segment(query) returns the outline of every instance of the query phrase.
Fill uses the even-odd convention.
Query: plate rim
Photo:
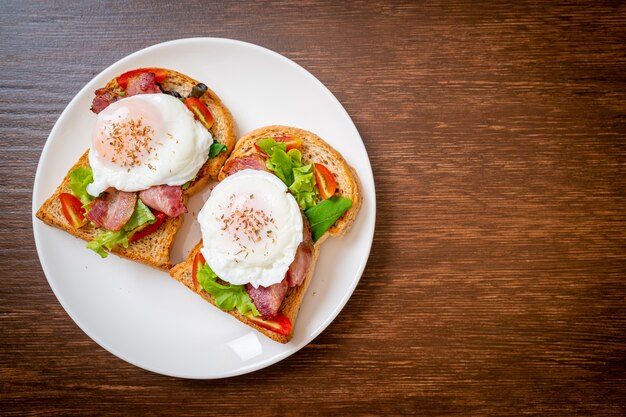
[[[279,362],[292,355],[310,343],[334,321],[348,302],[361,279],[371,253],[376,223],[376,200],[375,183],[368,152],[362,138],[351,117],[336,96],[317,78],[301,65],[281,54],[263,46],[240,40],[218,37],[191,37],[175,39],[151,45],[133,52],[119,59],[92,77],[71,99],[57,118],[43,146],[36,170],[31,201],[33,234],[39,262],[49,285],[58,301],[66,313],[82,331],[86,335],[103,349],[121,360],[137,367],[157,374],[186,379],[218,379],[239,376],[259,370]],[[342,114],[349,122],[349,127],[358,138],[366,157],[366,175],[371,186],[367,188],[372,194],[371,202],[368,200],[367,209],[371,211],[371,230],[368,234],[367,250],[357,268],[355,278],[339,301],[321,324],[303,339],[299,345],[283,345],[289,348],[280,353],[260,361],[245,364],[237,369],[224,372],[217,372],[212,375],[189,375],[160,369],[137,362],[109,344],[99,336],[86,329],[88,325],[83,322],[70,307],[54,280],[49,277],[52,272],[44,260],[45,255],[39,242],[41,238],[39,229],[44,226],[36,216],[37,207],[36,192],[41,187],[42,175],[42,162],[51,151],[51,139],[58,134],[61,119],[65,118],[73,104],[89,90],[94,80],[113,68],[140,55],[164,48],[189,43],[207,43],[229,43],[254,49],[270,55],[295,68],[314,82],[319,89],[337,105]],[[363,178],[360,182],[363,188]]]

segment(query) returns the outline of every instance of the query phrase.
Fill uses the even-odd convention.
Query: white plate
[[[37,171],[33,193],[33,229],[39,257],[50,286],[66,311],[84,332],[101,346],[123,360],[153,372],[185,378],[219,378],[247,373],[270,365],[298,351],[327,327],[345,305],[362,275],[372,243],[375,221],[375,190],[369,159],[360,136],[346,111],[329,90],[305,69],[281,55],[256,45],[227,39],[195,38],[162,43],[131,54],[100,73],[73,98],[56,123],[44,147]],[[320,258],[297,320],[292,341],[284,345],[272,341],[207,303],[164,272],[114,256],[103,259],[84,247],[86,243],[35,219],[34,213],[53,192],[71,166],[89,146],[92,126],[97,117],[89,110],[94,91],[116,75],[137,67],[164,67],[179,71],[205,83],[217,93],[233,114],[239,135],[264,125],[281,124],[299,127],[315,132],[337,149],[358,172],[362,185],[364,202],[356,222],[350,232],[341,239],[328,239],[323,245]],[[173,248],[172,261],[180,262],[200,236],[194,217],[206,198],[206,192],[190,200],[190,212]]]

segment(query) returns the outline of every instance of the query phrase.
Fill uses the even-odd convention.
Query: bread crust
[[[352,207],[337,221],[333,227],[315,242],[311,264],[306,278],[300,286],[289,289],[279,311],[289,318],[293,326],[290,334],[285,336],[259,326],[236,310],[225,312],[277,342],[286,343],[292,339],[298,313],[313,276],[321,245],[326,238],[331,235],[339,237],[346,233],[355,220],[362,201],[358,177],[355,170],[347,164],[345,160],[338,152],[319,137],[313,133],[305,130],[286,126],[273,125],[260,128],[252,131],[243,136],[238,142],[229,159],[238,158],[258,152],[253,144],[263,137],[288,135],[300,137],[302,141],[301,151],[303,163],[317,162],[326,165],[333,173],[338,185],[337,193],[354,201]],[[201,288],[194,288],[192,277],[193,259],[203,245],[201,240],[190,253],[186,260],[174,266],[170,271],[170,275],[214,305],[213,297]],[[221,170],[218,179],[225,179],[225,174]]]
[[[209,159],[201,168],[190,186],[184,191],[183,200],[187,202],[188,197],[200,191],[211,181],[216,179],[222,166],[235,145],[235,126],[231,113],[224,105],[220,98],[210,89],[199,98],[208,107],[214,119],[214,123],[210,131],[215,141],[226,145],[227,151]],[[173,266],[170,260],[170,252],[176,234],[183,222],[183,215],[173,218],[168,218],[157,231],[135,242],[130,243],[128,248],[115,247],[110,251],[122,257],[146,264],[159,269],[168,270]],[[36,217],[47,224],[61,229],[85,241],[92,241],[99,233],[98,229],[89,223],[78,229],[72,227],[62,214],[60,202],[58,198],[59,194],[69,191],[69,174],[75,167],[89,167],[88,149],[70,170],[50,198],[46,200],[36,213]],[[177,92],[185,98],[198,82],[192,78],[172,70],[167,70],[167,76],[160,84],[164,90]],[[107,83],[106,87],[117,93],[125,91],[118,85],[116,77]]]

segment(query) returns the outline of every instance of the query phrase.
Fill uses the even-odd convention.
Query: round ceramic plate
[[[100,73],[78,93],[63,112],[52,130],[41,155],[33,190],[33,229],[40,261],[51,288],[66,311],[84,332],[105,349],[127,362],[156,373],[187,378],[219,378],[247,373],[275,363],[299,350],[324,330],[338,314],[349,299],[361,276],[370,252],[375,226],[375,189],[368,156],[358,132],[346,111],[329,90],[311,74],[292,61],[274,52],[252,44],[232,40],[211,38],[193,38],[162,43],[131,54]],[[86,243],[60,230],[47,226],[35,218],[34,213],[54,191],[69,169],[89,146],[91,132],[96,116],[89,110],[94,91],[119,74],[138,67],[165,67],[184,73],[206,84],[217,93],[232,113],[237,127],[237,136],[264,125],[279,124],[299,127],[316,133],[337,149],[356,170],[360,178],[364,202],[355,223],[347,235],[341,238],[330,238],[323,244],[313,279],[303,302],[296,324],[292,341],[283,345],[269,339],[209,304],[164,272],[112,255],[104,260],[85,247]],[[183,228],[178,233],[171,257],[174,263],[182,261],[201,235],[195,217],[208,195],[208,190],[191,199]]]

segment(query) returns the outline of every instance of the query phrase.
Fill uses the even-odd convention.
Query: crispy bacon
[[[90,203],[90,207],[88,212],[86,216],[89,220],[96,224],[97,227],[102,227],[106,220],[109,208],[109,202],[104,198],[99,198]]]
[[[105,191],[104,196],[98,198],[91,203],[91,207],[86,217],[99,227],[103,227],[112,231],[119,231],[128,221],[133,214],[135,205],[137,200],[137,193],[133,192],[132,193],[119,191],[111,187]]]
[[[155,74],[151,72],[143,72],[129,79],[126,90],[127,96],[131,96],[140,94],[163,93],[159,87],[156,83],[155,78]]]
[[[100,88],[95,91],[95,96],[92,102],[91,111],[98,114],[112,103],[122,98],[116,94],[111,90],[107,88]]]
[[[260,154],[257,153],[233,159],[229,159],[223,167],[222,170],[225,176],[229,176],[241,170],[248,169],[267,171],[269,172],[265,164],[265,158]]]
[[[254,288],[251,284],[246,284],[246,290],[258,310],[264,319],[270,319],[276,316],[288,290],[288,284],[286,279],[277,284],[266,287],[259,286],[258,288]]]
[[[183,194],[181,186],[158,185],[139,192],[139,197],[145,205],[153,209],[161,211],[170,217],[175,217],[188,211],[184,204],[183,199]]]
[[[162,93],[161,89],[156,83],[155,78],[155,74],[150,72],[143,72],[129,79],[126,91],[126,96],[131,96],[139,94]],[[95,113],[98,114],[112,103],[121,99],[122,97],[118,95],[113,91],[107,88],[100,88],[95,91],[95,96],[92,102],[91,110]]]
[[[313,245],[311,228],[308,221],[303,214],[303,239],[297,249],[295,257],[286,274],[285,278],[290,287],[300,286],[307,276],[313,259]]]

